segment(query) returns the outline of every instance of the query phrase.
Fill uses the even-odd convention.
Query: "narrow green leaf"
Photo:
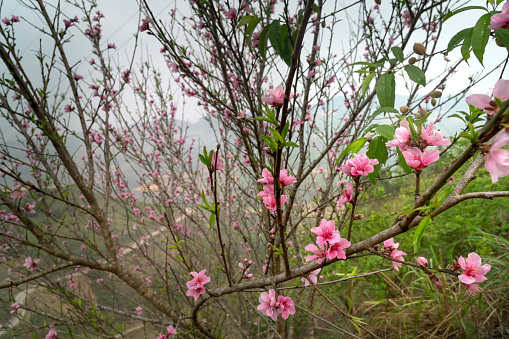
[[[285,138],[286,139],[287,134],[289,129],[289,122],[287,122],[283,128],[281,134],[281,135],[284,141]]]
[[[416,83],[421,85],[424,86],[426,85],[426,81],[425,74],[420,68],[414,65],[406,65],[404,68],[408,75],[410,79]]]
[[[375,75],[375,73],[371,73],[367,75],[363,81],[362,86],[361,84],[362,95],[364,95],[368,88],[372,80]]]
[[[253,19],[255,20],[258,18],[255,16],[248,15],[243,17],[239,20],[239,22],[237,26],[239,28],[250,23]]]
[[[269,129],[274,137],[274,139],[278,141],[282,144],[284,143],[284,140],[277,130],[274,129],[269,127]]]
[[[422,237],[428,226],[431,222],[432,222],[430,214],[423,219],[421,221],[417,227],[414,236],[413,243],[414,249],[414,253],[418,253],[417,252],[420,246],[420,244]]]
[[[216,215],[215,213],[211,213],[209,223],[209,229],[210,229],[214,226],[216,219]]]
[[[280,53],[281,58],[282,58],[285,62],[289,67],[291,64],[291,56],[293,51],[293,47],[289,36],[286,36],[283,41],[284,43]]]
[[[450,41],[448,45],[447,51],[449,52],[454,49],[454,47],[463,41],[468,34],[471,34],[473,28],[467,28],[457,33]]]
[[[281,51],[283,46],[283,42],[281,34],[281,28],[279,20],[275,20],[269,25],[268,36],[269,40],[271,44],[271,45],[278,54],[281,54]]]
[[[381,75],[378,81],[376,90],[378,99],[381,107],[394,107],[395,99],[395,88],[396,86],[395,81],[394,74],[385,73]]]
[[[380,125],[376,127],[375,131],[380,135],[384,137],[387,141],[393,139],[395,134],[395,128],[389,125]]]
[[[285,146],[294,147],[299,147],[297,144],[291,141],[289,141],[285,143]]]
[[[453,16],[459,13],[470,10],[475,9],[480,9],[486,11],[488,10],[484,7],[480,6],[468,6],[459,9],[455,11],[449,11],[445,17],[444,16],[443,22],[444,22]]]
[[[462,45],[461,48],[461,53],[463,57],[463,59],[467,62],[470,57],[470,51],[472,36],[472,31],[466,35]]]
[[[481,64],[483,64],[483,58],[486,46],[488,42],[491,31],[488,27],[490,23],[490,16],[489,12],[480,17],[473,29],[472,34],[472,39],[471,43],[472,45],[472,49],[475,55]]]
[[[367,138],[363,137],[354,141],[347,146],[341,153],[336,162],[336,164],[338,163],[340,159],[347,155],[351,152],[354,153],[358,153],[362,148],[367,140]]]
[[[391,48],[391,50],[393,54],[399,62],[403,62],[404,60],[404,55],[403,50],[399,47],[395,46]]]
[[[261,18],[253,17],[255,18],[251,20],[248,25],[245,32],[245,38],[248,46],[251,48],[251,41],[254,30],[258,24],[261,20]]]
[[[258,45],[259,52],[261,56],[265,61],[266,59],[267,37],[270,25],[268,25],[264,27],[260,35]]]

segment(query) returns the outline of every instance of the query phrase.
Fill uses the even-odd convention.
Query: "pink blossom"
[[[420,266],[427,267],[428,265],[428,260],[426,258],[422,257],[418,257],[417,261]]]
[[[404,261],[403,255],[408,255],[404,252],[396,249],[399,247],[399,243],[394,243],[394,239],[390,238],[384,242],[383,250],[386,251],[386,255],[390,257],[400,261]],[[399,268],[402,264],[401,263],[392,261],[393,266],[398,272],[399,270],[398,266]]]
[[[20,190],[22,189],[17,189],[19,190],[14,191],[10,194],[10,198],[13,199],[18,199],[22,198],[25,194],[25,191]]]
[[[9,312],[12,314],[16,313],[16,312],[20,307],[19,303],[17,302],[14,303],[9,306],[14,309]]]
[[[415,147],[407,147],[402,153],[408,166],[412,168],[417,170],[421,170],[425,168],[430,164],[438,160],[440,152],[434,148],[434,150],[428,149],[423,153],[419,148]]]
[[[307,287],[308,287],[310,283],[309,282],[310,279],[313,284],[317,284],[318,279],[317,275],[321,272],[321,268],[319,268],[308,273],[308,276],[309,280],[305,278],[301,278],[301,281],[304,282],[306,288]]]
[[[501,13],[493,15],[491,19],[490,25],[487,27],[493,30],[497,30],[502,29],[509,28],[509,2],[506,2],[503,7]]]
[[[331,260],[335,258],[346,260],[346,252],[342,249],[348,248],[351,244],[352,243],[344,238],[340,238],[338,242],[334,244],[329,246],[329,247],[326,251],[326,255],[327,259]],[[338,234],[339,236],[339,231]]]
[[[226,18],[231,20],[235,20],[237,17],[237,9],[235,8],[230,8],[225,14]]]
[[[10,23],[10,19],[6,17],[1,20],[5,25],[9,25]]]
[[[178,67],[177,63],[173,62],[169,63],[168,64],[169,69],[174,73],[177,73],[178,71]]]
[[[354,153],[352,159],[347,160],[345,164],[342,165],[342,172],[350,176],[366,176],[370,173],[374,171],[374,166],[380,162],[376,159],[369,159],[365,153],[362,153],[358,155]]]
[[[220,156],[219,152],[212,154],[212,159],[211,164],[213,172],[214,171],[217,169],[218,170],[225,170],[224,164],[220,157]],[[216,153],[218,157],[217,160],[217,164],[216,161]]]
[[[386,143],[387,148],[388,147],[398,147],[407,146],[411,143],[410,136],[409,122],[405,120],[401,120],[403,121],[400,121],[400,127],[397,128],[395,132],[394,139]]]
[[[295,314],[296,311],[294,306],[293,301],[290,297],[285,297],[280,295],[278,298],[279,308],[279,312],[285,320],[291,315]]]
[[[149,23],[151,23],[152,19],[150,18],[146,18],[142,20],[142,24],[139,27],[140,32],[142,32],[146,31],[149,27]]]
[[[287,173],[287,169],[282,169],[284,170],[280,170],[280,178],[281,186],[287,186],[289,185],[297,182],[296,178],[292,176],[288,176]],[[262,172],[263,179],[258,179],[258,182],[265,184],[272,184],[274,183],[274,179],[271,172],[264,168]]]
[[[269,89],[268,92],[269,96],[262,96],[262,101],[274,107],[283,105],[285,92],[281,85],[279,85],[274,89]],[[292,93],[290,93],[289,99],[292,99],[295,95]]]
[[[483,282],[488,279],[484,275],[488,273],[491,269],[491,265],[487,264],[481,266],[481,257],[477,253],[473,252],[468,255],[467,259],[465,259],[461,256],[459,257],[458,262],[459,266],[463,269],[463,274],[459,275],[458,277],[461,282],[468,285],[470,284]]]
[[[341,239],[339,232],[335,228],[335,223],[333,220],[327,221],[326,219],[322,219],[319,227],[311,228],[310,231],[317,235],[316,244],[326,244],[332,245],[340,241]]]
[[[108,49],[116,49],[116,45],[113,43],[108,43],[107,46]]]
[[[52,323],[52,325],[50,325],[50,330],[47,334],[45,338],[46,339],[56,339],[58,334],[57,333],[55,329],[55,327]]]
[[[31,271],[33,271],[39,269],[39,265],[40,259],[36,259],[34,260],[30,257],[29,257],[25,259],[25,264],[24,262],[23,266]]]
[[[502,147],[509,143],[509,131],[506,131],[498,137],[496,141],[491,145],[485,164],[485,168],[491,174],[492,183],[498,182],[498,177],[503,177],[509,175],[509,151],[505,149],[502,149]]]
[[[468,284],[462,283],[466,290],[467,295],[471,296],[469,297],[474,297],[480,292],[483,290],[479,285],[475,284]]]
[[[272,185],[264,185],[263,190],[263,191],[258,193],[257,196],[262,198],[265,205],[270,211],[272,211],[276,210],[276,201],[274,191],[274,186]],[[283,205],[287,200],[287,196],[285,195],[281,195],[280,200],[280,205]]]
[[[278,311],[277,307],[277,303],[274,289],[272,289],[268,291],[270,293],[262,292],[259,298],[260,305],[257,308],[262,314],[271,317],[275,322],[277,319],[277,315]]]
[[[313,253],[313,255],[306,256],[305,260],[308,262],[311,261],[316,260],[317,263],[320,264],[324,261],[326,257],[326,253],[324,250],[324,245],[320,242],[319,247],[319,248],[315,245],[314,244],[310,244],[305,247],[305,250]]]
[[[348,202],[352,201],[353,195],[353,185],[352,183],[348,183],[345,190],[343,190],[342,194],[338,200],[337,203],[338,207],[340,204],[344,204]]]
[[[482,94],[474,94],[469,96],[465,99],[467,103],[471,105],[481,109],[488,114],[492,114],[498,111],[498,106],[496,101],[491,99],[489,96]],[[493,96],[498,98],[502,101],[506,101],[509,97],[509,80],[499,79],[495,85],[493,92]]]
[[[19,16],[12,15],[11,18],[11,20],[9,20],[13,23],[14,22],[20,22]]]
[[[444,134],[436,130],[434,125],[432,122],[427,126],[426,130],[423,125],[422,127],[421,125],[421,137],[424,142],[425,146],[446,146],[451,144],[451,141],[447,139],[444,139]]]
[[[83,79],[83,76],[80,75],[76,73],[74,73],[73,76],[75,80],[79,80]]]
[[[193,279],[187,282],[186,283],[188,290],[186,293],[187,296],[195,297],[195,301],[197,301],[200,295],[205,293],[205,289],[203,286],[211,280],[209,276],[205,276],[206,268],[198,273],[194,271],[189,273],[193,276]]]

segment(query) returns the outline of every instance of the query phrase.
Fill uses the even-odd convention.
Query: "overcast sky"
[[[126,66],[132,55],[135,42],[134,35],[138,29],[140,17],[138,3],[133,0],[98,0],[99,7],[106,17],[103,23],[103,43],[116,43],[117,51],[109,50],[110,56],[121,68]],[[44,34],[38,33],[27,25],[31,23],[38,25],[42,24],[40,18],[34,15],[27,7],[15,0],[4,0],[2,9],[0,14],[2,18],[14,14],[21,17],[22,22],[16,25],[17,47],[26,58],[32,58],[28,67],[38,75],[39,71],[36,59],[30,56],[39,47],[39,40],[44,47]],[[463,13],[447,21],[444,26],[444,33],[441,40],[445,47],[452,36],[464,28],[473,26],[483,12],[477,10]],[[160,46],[154,38],[146,34],[140,34],[139,46],[135,60],[135,64],[139,64],[138,59],[150,57],[158,67],[164,70],[166,66],[159,52]],[[89,45],[84,38],[73,39],[69,45],[71,64],[82,62],[77,65],[77,70],[87,77],[87,68],[85,64],[92,56]],[[460,90],[468,80],[469,76],[476,72],[481,72],[483,68],[472,54],[470,61],[470,67],[463,65],[453,79],[448,84],[446,94]],[[490,41],[485,55],[485,64],[489,70],[491,65],[498,64],[507,57],[507,52],[500,48]],[[162,0],[148,0],[154,14],[165,22],[169,18],[168,11],[176,6],[174,1]],[[491,89],[500,75],[498,71],[475,87],[471,93],[491,93]],[[200,118],[200,113],[194,109],[195,105],[187,105],[185,112],[185,118],[192,122]],[[61,3],[62,11],[70,17],[75,15],[82,16],[71,4]],[[388,11],[389,1],[382,1],[381,11]],[[178,10],[183,10],[189,4],[180,0]],[[468,1],[469,5],[484,5],[485,1]],[[450,54],[452,60],[459,56],[459,48]],[[398,85],[397,92],[403,94],[404,86]],[[444,66],[437,63],[435,70],[440,71]],[[374,1],[367,0],[368,6],[374,6]],[[0,64],[0,72],[5,72],[5,67]],[[49,3],[56,5],[58,1],[49,1]],[[505,78],[509,78],[506,71]],[[339,40],[337,46],[341,45]]]

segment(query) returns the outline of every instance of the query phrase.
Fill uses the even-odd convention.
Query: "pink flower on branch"
[[[39,265],[40,259],[35,259],[35,260],[30,257],[29,257],[25,259],[25,263],[22,265],[26,268],[31,271],[33,271],[39,269]]]
[[[293,301],[290,297],[285,297],[280,295],[278,298],[279,309],[278,310],[279,312],[285,320],[291,315],[295,314],[296,311],[294,306]]]
[[[280,170],[280,178],[281,186],[287,186],[289,185],[297,182],[296,178],[292,176],[288,176],[287,173],[287,169],[282,169],[284,170]],[[258,183],[259,182],[263,184],[272,184],[274,183],[274,179],[271,172],[265,168],[262,170],[262,174],[263,178],[262,179],[258,179]]]
[[[186,293],[187,296],[195,297],[195,301],[197,301],[200,295],[205,293],[205,290],[204,285],[209,282],[210,282],[211,278],[205,275],[206,269],[204,269],[198,273],[194,271],[189,273],[193,276],[193,279],[187,282],[186,283],[188,290]]]
[[[431,123],[426,127],[428,128],[424,128],[424,126],[421,126],[421,137],[423,141],[425,146],[446,146],[451,144],[451,141],[447,139],[444,139],[444,134],[436,130],[434,125],[435,124]]]
[[[388,147],[399,147],[406,146],[410,145],[411,141],[410,136],[409,122],[405,120],[401,120],[403,121],[400,121],[400,127],[397,128],[395,132],[394,139],[386,143],[387,148]]]
[[[406,147],[402,152],[403,155],[408,166],[412,168],[417,170],[421,170],[425,168],[430,164],[438,160],[440,152],[434,148],[434,150],[428,149],[423,153],[419,148],[415,147]]]
[[[468,285],[470,284],[483,282],[487,280],[485,276],[491,269],[491,265],[487,264],[481,266],[481,257],[477,253],[473,252],[468,255],[467,260],[461,256],[459,257],[458,262],[459,266],[463,269],[463,274],[459,275],[458,277],[461,282]]]
[[[346,188],[342,193],[342,194],[338,200],[337,203],[338,209],[340,209],[339,206],[348,202],[352,201],[353,195],[353,185],[352,183],[348,183],[346,186]]]
[[[304,278],[301,278],[301,281],[304,282],[305,287],[307,287],[310,285],[309,280],[314,284],[317,284],[318,279],[317,275],[321,272],[321,268],[319,268],[308,273],[308,279]]]
[[[275,211],[276,209],[276,200],[274,192],[274,185],[270,185],[268,184],[263,186],[263,191],[258,193],[257,196],[262,198],[265,205],[270,211]],[[280,205],[283,205],[287,200],[287,196],[285,195],[281,195],[280,200]]]
[[[269,96],[262,96],[262,101],[274,107],[280,106],[283,105],[285,92],[282,86],[278,85],[275,89],[269,89],[268,92]],[[292,93],[290,93],[289,99],[292,99],[295,95]]]
[[[493,15],[491,19],[490,25],[487,27],[493,30],[497,30],[502,29],[509,28],[509,2],[506,2],[502,8],[502,9],[501,13]]]
[[[316,260],[317,263],[320,264],[325,260],[326,256],[326,252],[324,249],[324,245],[320,243],[318,248],[315,244],[310,244],[305,247],[305,250],[313,253],[313,255],[309,255],[305,257],[306,262],[310,262],[311,261]]]
[[[270,293],[262,292],[259,298],[260,305],[257,308],[262,314],[271,317],[275,322],[277,319],[277,303],[274,289],[272,289],[268,292]]]
[[[394,239],[390,238],[384,242],[383,250],[386,251],[386,255],[390,257],[400,261],[404,261],[403,255],[408,255],[404,252],[399,250],[398,251],[399,243],[394,243]],[[398,271],[399,271],[399,267],[403,264],[396,262],[392,261],[393,267]]]
[[[418,257],[417,261],[420,266],[427,267],[428,265],[428,260],[426,258],[422,257]]]
[[[341,239],[339,232],[335,228],[335,223],[333,220],[329,221],[322,219],[319,227],[311,228],[310,231],[317,235],[316,243],[319,245],[322,244],[327,244],[332,245],[339,242]]]
[[[492,114],[498,111],[498,105],[496,101],[491,99],[488,95],[480,94],[474,94],[469,96],[465,99],[467,103],[473,106],[481,109],[488,114]],[[499,79],[495,85],[493,92],[493,96],[500,99],[502,101],[506,101],[509,97],[509,80]]]
[[[350,176],[366,176],[374,171],[374,166],[380,162],[376,159],[369,159],[365,153],[362,153],[358,155],[354,153],[352,159],[347,160],[345,164],[342,165],[342,172]]]
[[[509,143],[509,131],[506,131],[498,137],[496,141],[491,145],[488,156],[485,163],[485,168],[491,174],[492,183],[498,182],[498,177],[503,177],[509,175],[509,151],[505,149],[502,149],[502,147]]]

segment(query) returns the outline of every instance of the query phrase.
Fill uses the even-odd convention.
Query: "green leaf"
[[[248,46],[251,48],[251,40],[254,30],[258,24],[261,20],[261,18],[254,17],[249,23],[246,29],[245,34],[245,38]]]
[[[457,33],[450,41],[448,45],[447,51],[449,52],[454,49],[454,47],[463,41],[468,34],[471,34],[473,28],[467,28]]]
[[[286,36],[283,41],[284,41],[284,43],[280,53],[281,58],[283,59],[288,66],[290,66],[291,62],[291,56],[293,51],[293,47],[289,36]]]
[[[381,107],[394,107],[395,99],[395,88],[396,86],[395,81],[394,74],[385,73],[381,75],[378,81],[376,89],[379,102]]]
[[[394,56],[395,56],[398,61],[403,62],[404,60],[404,55],[403,51],[400,47],[394,46],[396,47],[392,47],[391,50]]]
[[[286,142],[284,146],[295,147],[299,147],[297,144],[291,141],[287,141],[289,142]]]
[[[374,111],[372,115],[372,119],[373,118],[377,116],[382,113],[387,112],[398,113],[398,110],[392,107],[380,107],[380,108]]]
[[[265,61],[266,59],[266,55],[267,41],[267,37],[270,25],[268,25],[264,27],[260,35],[259,40],[258,46],[259,52],[261,56]]]
[[[408,166],[404,157],[401,151],[400,151],[398,147],[397,150],[399,163],[402,168],[405,172],[407,174],[411,173],[412,171],[412,169]]]
[[[213,227],[216,220],[216,215],[215,213],[211,213],[209,223],[209,229],[211,229]]]
[[[269,127],[269,129],[274,137],[274,139],[278,141],[282,144],[284,143],[284,140],[277,130],[274,129]]]
[[[250,23],[254,18],[255,22],[257,19],[257,17],[255,16],[248,15],[243,17],[239,20],[239,22],[237,26],[239,28]]]
[[[268,36],[269,40],[271,44],[271,45],[278,54],[281,54],[281,51],[283,46],[283,42],[281,34],[281,28],[279,20],[275,20],[269,25]]]
[[[414,65],[406,65],[404,68],[408,75],[410,79],[416,83],[421,85],[424,86],[426,85],[425,73],[418,67]]]
[[[500,39],[505,46],[508,51],[509,51],[509,30],[505,29],[495,30],[495,34],[498,39]]]
[[[367,75],[363,81],[362,85],[361,86],[362,94],[364,97],[364,95],[368,88],[372,80],[375,75],[375,73],[371,73]]]
[[[463,57],[463,58],[467,62],[470,57],[470,51],[472,36],[472,32],[471,32],[466,35],[462,45],[461,48],[461,53]]]
[[[395,128],[389,125],[380,125],[376,127],[375,131],[380,135],[384,137],[387,141],[393,139],[395,134]]]
[[[480,17],[473,29],[472,34],[472,40],[471,42],[473,51],[475,55],[481,64],[483,64],[483,58],[486,46],[488,42],[491,31],[488,27],[490,23],[490,16],[489,12]]]
[[[368,178],[372,181],[373,184],[376,184],[375,178],[378,176],[379,168],[380,170],[381,165],[385,164],[388,158],[388,152],[387,148],[385,144],[388,140],[382,136],[377,136],[370,142],[368,150],[365,154],[371,159],[377,159],[380,163],[374,166],[374,172],[368,174]]]
[[[347,146],[341,153],[336,162],[336,166],[339,161],[342,158],[347,155],[351,152],[354,153],[358,153],[362,148],[367,140],[367,138],[363,137],[354,141]]]
[[[486,11],[488,10],[484,7],[480,6],[468,6],[459,9],[455,11],[449,11],[447,14],[444,18],[442,22],[444,22],[453,16],[459,13],[470,10],[475,9],[480,9]]]
[[[414,249],[414,253],[418,253],[417,252],[420,246],[421,239],[428,226],[431,222],[432,222],[430,214],[423,219],[421,221],[417,227],[414,236],[413,243]]]

